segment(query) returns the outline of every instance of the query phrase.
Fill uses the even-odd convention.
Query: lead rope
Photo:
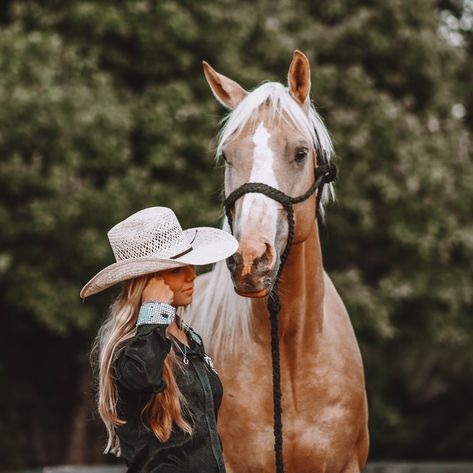
[[[333,163],[329,163],[324,153],[322,153],[322,165],[315,167],[315,182],[305,194],[297,197],[290,197],[281,191],[263,183],[246,183],[235,190],[224,200],[225,211],[231,231],[233,232],[231,209],[239,198],[248,193],[261,193],[280,203],[286,209],[288,224],[288,234],[286,246],[280,260],[279,268],[271,291],[269,295],[267,307],[270,315],[271,331],[271,343],[273,390],[273,403],[274,409],[273,428],[275,441],[274,445],[276,465],[276,473],[284,473],[283,456],[282,411],[281,400],[282,396],[281,389],[279,335],[279,322],[278,315],[281,309],[279,294],[279,284],[282,271],[290,252],[294,236],[294,218],[293,205],[306,200],[319,188],[316,198],[316,213],[318,217],[320,202],[324,185],[335,180],[337,175],[337,168]]]

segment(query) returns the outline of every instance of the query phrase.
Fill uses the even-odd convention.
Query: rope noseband
[[[290,197],[283,192],[264,183],[246,183],[235,190],[224,200],[225,212],[233,234],[233,224],[231,210],[237,199],[248,193],[260,193],[280,203],[284,208],[287,214],[288,226],[288,234],[286,246],[281,256],[279,268],[272,288],[268,298],[268,310],[270,314],[271,330],[271,345],[273,381],[274,431],[275,445],[276,473],[284,473],[283,458],[283,450],[281,392],[280,367],[279,338],[279,326],[278,315],[281,309],[279,294],[279,282],[282,271],[291,249],[294,237],[294,214],[293,205],[306,200],[318,190],[316,198],[316,215],[318,215],[323,186],[335,180],[337,175],[337,167],[329,161],[323,151],[321,164],[315,168],[315,177],[314,184],[303,195],[296,197]]]

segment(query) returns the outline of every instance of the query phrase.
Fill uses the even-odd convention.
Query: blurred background
[[[113,461],[103,455],[105,434],[94,408],[88,352],[113,293],[104,293],[82,303],[78,291],[91,276],[114,260],[105,234],[111,226],[141,208],[156,205],[172,206],[184,227],[194,225],[221,225],[223,170],[213,162],[216,132],[224,110],[216,103],[204,79],[201,64],[203,59],[250,90],[264,80],[285,81],[293,50],[299,48],[310,58],[312,69],[312,98],[334,139],[339,170],[336,203],[330,206],[322,233],[325,264],[349,310],[363,354],[370,408],[371,460],[473,460],[473,320],[472,315],[473,197],[472,140],[473,116],[473,0],[322,0],[40,1],[3,1],[0,7],[0,277],[0,470],[59,464],[93,464]]]

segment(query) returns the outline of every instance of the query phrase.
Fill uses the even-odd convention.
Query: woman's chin
[[[192,302],[193,296],[193,294],[191,293],[189,294],[182,294],[172,305],[177,308],[178,307],[184,307],[188,305]]]

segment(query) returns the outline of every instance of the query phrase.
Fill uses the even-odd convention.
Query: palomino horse
[[[293,246],[281,276],[279,293],[282,307],[279,317],[284,449],[285,473],[359,473],[365,465],[368,452],[367,407],[362,360],[346,309],[328,275],[324,272],[316,219],[316,198],[312,197],[294,206],[295,233]],[[212,272],[198,278],[196,296],[189,315],[191,323],[203,337],[208,351],[213,355],[224,386],[224,397],[218,418],[227,468],[230,473],[262,473],[275,471],[273,427],[272,378],[269,317],[265,298],[271,289],[287,239],[288,225],[285,211],[277,202],[262,194],[252,193],[239,198],[232,209],[233,231],[240,243],[238,252],[226,263],[218,264]],[[309,100],[310,72],[307,57],[296,50],[289,71],[287,89],[278,83],[265,83],[249,93],[235,82],[220,74],[204,63],[205,76],[216,98],[231,111],[220,134],[218,153],[225,161],[225,195],[247,182],[265,183],[291,196],[303,195],[313,183],[318,154],[324,151],[329,160],[333,151],[328,133]],[[326,187],[322,201],[326,201],[332,189]]]

